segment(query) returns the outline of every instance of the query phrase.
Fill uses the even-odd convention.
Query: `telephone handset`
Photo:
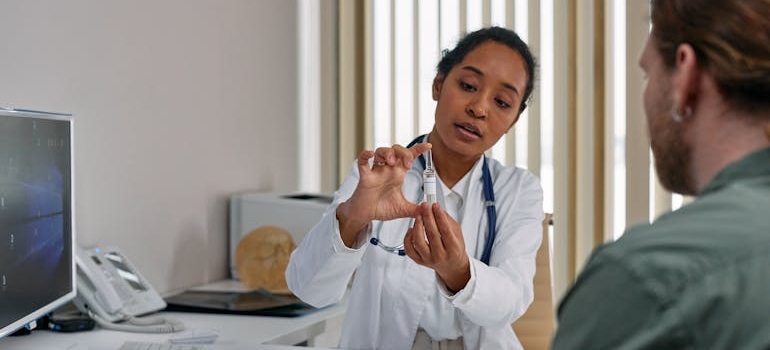
[[[83,312],[88,314],[103,328],[126,331],[156,333],[176,332],[185,329],[183,325],[177,321],[156,317],[138,317],[164,309],[167,305],[160,295],[155,291],[127,258],[115,247],[92,247],[87,249],[79,248],[76,256],[77,266],[77,296],[74,300],[74,304]]]

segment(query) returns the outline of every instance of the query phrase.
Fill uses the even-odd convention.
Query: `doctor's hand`
[[[373,220],[390,220],[400,218],[413,217],[416,213],[418,206],[405,198],[402,189],[405,176],[415,158],[432,147],[430,143],[420,143],[410,148],[406,148],[400,145],[379,148],[374,151],[368,150],[362,151],[358,157],[357,164],[360,176],[358,184],[350,199],[338,206],[336,214],[340,225],[340,231],[343,242],[350,248],[358,240],[358,233]],[[373,158],[372,164],[368,161]]]
[[[455,293],[465,287],[470,278],[470,262],[465,247],[461,226],[436,203],[432,204],[422,203],[419,208],[419,212],[416,216],[413,227],[408,230],[404,240],[404,248],[407,256],[419,264],[433,269],[449,290]]]

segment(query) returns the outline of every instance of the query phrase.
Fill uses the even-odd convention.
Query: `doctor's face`
[[[477,159],[484,152],[493,146],[516,122],[527,81],[527,73],[524,60],[518,52],[505,45],[493,41],[489,41],[479,45],[467,54],[463,60],[451,69],[446,76],[437,75],[433,84],[433,97],[437,102],[435,114],[435,124],[430,140],[435,149],[441,147],[460,158]]]

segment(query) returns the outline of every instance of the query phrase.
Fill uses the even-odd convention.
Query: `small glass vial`
[[[437,187],[436,174],[433,168],[432,161],[432,155],[431,150],[428,150],[426,154],[426,167],[423,173],[423,188],[425,195],[425,200],[430,204],[436,203]]]

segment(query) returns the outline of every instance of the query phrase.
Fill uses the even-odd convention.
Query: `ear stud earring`
[[[684,119],[685,118],[689,118],[692,114],[692,108],[688,106],[687,105],[684,109],[683,114],[679,113],[675,107],[671,111],[671,116],[674,121],[678,123],[681,123]]]

